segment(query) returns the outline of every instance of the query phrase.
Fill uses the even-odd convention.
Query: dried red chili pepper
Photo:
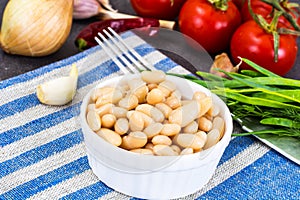
[[[98,35],[98,32],[103,33],[103,30],[107,28],[107,27],[111,27],[112,29],[118,33],[119,33],[132,29],[136,28],[149,27],[159,27],[160,25],[159,20],[150,18],[133,18],[131,19],[112,19],[95,22],[90,24],[81,31],[78,35],[75,40],[75,44],[81,52],[82,51],[92,47],[98,45],[94,38],[94,37]]]

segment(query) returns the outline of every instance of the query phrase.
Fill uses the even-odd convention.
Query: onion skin
[[[28,56],[45,56],[56,52],[65,42],[70,32],[72,24],[73,4],[73,0],[29,0],[31,1],[10,0],[6,6],[3,15],[3,19],[1,28],[0,43],[1,48],[7,53]]]

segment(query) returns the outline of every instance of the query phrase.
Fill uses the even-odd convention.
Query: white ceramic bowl
[[[122,193],[139,198],[150,199],[168,199],[182,197],[193,193],[200,189],[210,180],[225,149],[229,143],[233,127],[232,120],[229,110],[224,102],[218,97],[205,88],[188,80],[172,76],[167,76],[168,79],[176,83],[177,88],[181,91],[182,95],[190,99],[192,94],[197,91],[202,91],[212,96],[213,103],[218,105],[221,109],[221,115],[225,121],[225,132],[223,138],[214,146],[206,150],[194,154],[179,156],[157,156],[145,155],[134,153],[112,145],[94,133],[89,127],[86,121],[86,112],[87,106],[90,101],[91,90],[82,101],[80,119],[87,151],[88,161],[93,171],[98,178],[108,186]],[[95,87],[100,87],[119,84],[120,80],[125,77],[116,77],[101,83]],[[128,75],[124,78],[133,78]]]

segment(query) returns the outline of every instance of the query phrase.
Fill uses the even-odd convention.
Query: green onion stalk
[[[282,77],[264,68],[245,58],[240,58],[241,62],[245,62],[253,68],[253,70],[241,70],[240,73],[234,72],[228,72],[218,69],[217,70],[226,74],[227,78],[220,77],[210,73],[198,71],[195,73],[203,78],[200,79],[192,75],[175,75],[187,79],[188,79],[209,89],[223,100],[229,108],[234,118],[238,121],[242,121],[249,118],[255,121],[258,120],[260,125],[266,127],[262,130],[238,134],[232,134],[236,136],[267,134],[274,134],[280,136],[288,136],[295,137],[300,139],[300,80],[291,79]]]

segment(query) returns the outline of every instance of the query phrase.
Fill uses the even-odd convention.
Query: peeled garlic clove
[[[32,0],[28,1],[10,0],[7,4],[4,11],[2,20],[0,42],[1,47],[6,53],[28,56],[44,56],[55,52],[64,44],[70,32],[72,23],[73,4],[73,0]]]
[[[49,105],[63,105],[71,101],[75,95],[77,86],[78,74],[78,70],[76,66],[77,65],[73,65],[69,75],[70,76],[57,78],[39,85],[37,88],[37,96],[40,102]]]

